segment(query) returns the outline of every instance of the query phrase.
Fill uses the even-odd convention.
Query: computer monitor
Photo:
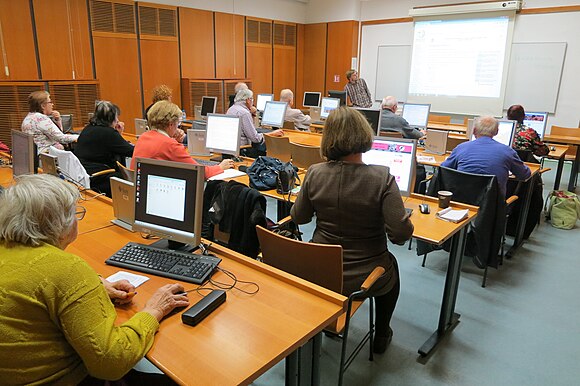
[[[363,114],[371,126],[371,127],[373,131],[374,135],[379,135],[378,130],[380,126],[381,110],[372,109],[366,108],[354,108]]]
[[[523,123],[526,126],[531,128],[535,130],[542,139],[545,133],[547,122],[548,112],[526,112]]]
[[[321,105],[321,110],[320,115],[321,119],[326,119],[331,111],[339,107],[340,103],[340,100],[336,98],[332,98],[324,97],[326,98],[322,98]]]
[[[473,130],[475,119],[471,118],[467,120],[466,135],[466,137],[469,139],[467,140],[471,140],[473,136]]]
[[[273,101],[273,94],[259,94],[257,95],[256,104],[256,109],[259,111],[264,111],[266,104],[266,102],[271,101]]]
[[[202,100],[201,113],[202,117],[204,117],[211,113],[215,113],[216,109],[217,101],[217,97],[202,96]]]
[[[262,118],[261,123],[262,126],[268,126],[280,128],[283,127],[286,110],[288,105],[286,102],[270,101],[266,101],[265,107]]]
[[[495,140],[507,146],[512,147],[513,139],[517,122],[512,120],[498,120],[498,133],[492,138]],[[471,141],[476,139],[474,132],[472,132]]]
[[[416,141],[411,139],[378,137],[375,137],[371,149],[363,154],[362,159],[365,164],[370,165],[380,165],[389,167],[389,172],[395,179],[402,196],[408,196],[413,192],[416,172]]]
[[[203,208],[204,178],[204,166],[185,163],[141,158],[137,158],[135,173],[135,214],[133,230],[158,236],[163,239],[153,245],[158,247],[183,250],[193,250],[201,243],[201,235]]]
[[[241,129],[239,117],[234,115],[214,114],[208,114],[207,118],[206,135],[206,139],[205,146],[208,151],[237,156],[239,153],[241,138]]]
[[[142,135],[143,134],[148,130],[147,121],[146,119],[135,118],[135,135],[138,136]]]
[[[336,98],[340,100],[340,106],[342,106],[346,105],[346,101],[347,93],[346,91],[331,90],[329,91],[328,92],[328,96],[331,98]]]
[[[411,127],[422,128],[426,128],[427,126],[428,118],[430,110],[430,104],[420,104],[406,103],[403,105],[402,114],[403,118],[408,122]]]
[[[320,105],[321,93],[319,92],[306,92],[304,93],[303,102],[303,106],[306,107],[317,107]]]
[[[33,136],[25,133],[19,130],[12,130],[11,134],[12,144],[12,160],[13,176],[18,176],[26,174],[33,174],[37,172],[38,162]]]

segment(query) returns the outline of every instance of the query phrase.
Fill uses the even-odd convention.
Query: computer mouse
[[[551,146],[550,149],[550,151],[555,151],[556,150],[555,146]]]
[[[248,166],[244,165],[239,165],[238,168],[238,170],[242,172],[247,173]]]
[[[419,204],[419,209],[421,213],[425,214],[429,214],[430,212],[430,208],[428,204],[426,203],[421,203],[423,204]]]

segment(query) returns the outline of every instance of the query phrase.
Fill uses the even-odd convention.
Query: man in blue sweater
[[[520,159],[515,150],[492,139],[498,132],[498,121],[494,118],[490,116],[484,116],[476,119],[474,123],[474,133],[476,140],[463,143],[459,145],[453,150],[451,154],[441,165],[450,168],[469,173],[479,174],[496,175],[498,179],[499,188],[505,197],[507,183],[510,172],[514,174],[517,179],[524,180],[529,178],[531,174],[530,170]]]

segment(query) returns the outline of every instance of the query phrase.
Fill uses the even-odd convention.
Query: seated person
[[[62,125],[60,113],[53,109],[53,103],[48,92],[44,91],[33,91],[28,98],[29,112],[23,121],[20,129],[25,133],[33,135],[35,144],[37,145],[39,153],[47,153],[50,147],[53,146],[61,150],[64,150],[63,144],[68,144],[77,141],[78,135],[72,134],[64,134],[62,131]]]
[[[517,179],[524,180],[530,177],[531,173],[530,169],[519,158],[515,150],[492,139],[498,132],[498,121],[493,117],[489,116],[485,116],[475,119],[473,133],[476,138],[475,140],[466,142],[460,144],[453,150],[451,154],[441,165],[450,168],[469,173],[479,174],[496,175],[498,180],[499,189],[505,197],[508,178],[510,172],[514,174]]]
[[[120,114],[120,109],[114,104],[108,101],[97,101],[95,105],[95,110],[93,116],[90,120],[88,125],[84,128],[79,137],[74,152],[89,175],[107,169],[117,169],[116,160],[125,165],[125,157],[132,157],[134,146],[125,140],[121,135],[124,129],[124,123],[118,119]],[[111,197],[109,177],[114,176],[122,178],[121,174],[118,172],[113,175],[110,174],[101,178],[93,178],[91,181],[91,189],[105,194]]]
[[[398,104],[397,99],[393,96],[388,96],[383,99],[381,105],[382,113],[381,115],[380,130],[387,131],[395,131],[401,133],[404,138],[418,139],[424,136],[425,132],[415,128],[411,128],[405,118],[396,114]]]
[[[294,122],[294,129],[305,131],[309,131],[309,127],[311,122],[311,116],[303,114],[301,110],[292,108],[293,104],[293,92],[289,89],[285,89],[281,91],[280,97],[280,101],[288,103],[285,115],[285,121]]]
[[[266,147],[264,141],[263,134],[257,132],[252,118],[251,109],[253,102],[253,92],[248,89],[241,89],[236,95],[235,101],[234,105],[227,110],[227,115],[234,115],[240,117],[241,133],[241,145],[252,145],[252,152],[249,153],[249,156],[266,155]],[[283,130],[277,129],[267,134],[270,135],[279,137],[283,136]]]
[[[135,162],[136,158],[147,158],[197,164],[192,158],[185,147],[173,138],[180,123],[182,113],[178,106],[168,101],[158,101],[150,110],[148,114],[148,124],[151,129],[139,137],[136,143],[131,164],[131,169],[135,169]],[[232,168],[234,164],[233,160],[229,159],[225,159],[220,164],[211,166],[205,166],[205,179],[223,173],[224,170]]]
[[[142,359],[152,346],[161,320],[176,307],[188,306],[188,298],[181,293],[184,289],[181,284],[168,284],[158,289],[139,312],[123,323],[116,323],[117,314],[114,304],[131,303],[136,289],[126,280],[110,282],[98,275],[84,259],[64,251],[76,238],[78,233],[78,222],[85,214],[85,209],[76,205],[80,195],[76,187],[51,175],[38,174],[22,176],[0,196],[0,255],[2,299],[0,303],[0,360],[0,379],[11,384],[59,384],[63,385],[98,384],[96,379],[117,380],[129,372]],[[157,384],[157,375],[151,375],[149,384]]]
[[[372,148],[373,132],[368,122],[360,112],[347,107],[340,107],[330,112],[322,135],[321,154],[329,161],[312,165],[309,169],[301,189],[291,210],[292,219],[298,224],[309,223],[316,214],[316,228],[311,242],[326,244],[337,244],[343,246],[343,294],[347,296],[360,288],[361,284],[375,267],[382,266],[386,272],[375,284],[372,295],[375,299],[376,332],[373,347],[374,353],[383,353],[391,340],[393,333],[390,327],[390,321],[396,305],[400,290],[398,266],[395,257],[388,249],[387,239],[396,244],[402,244],[412,236],[414,227],[404,207],[402,198],[395,180],[387,167],[363,164],[362,154]]]
[[[153,93],[152,102],[145,110],[145,114],[144,119],[147,119],[147,115],[152,106],[157,102],[162,100],[166,100],[172,103],[172,89],[165,85],[159,85],[153,89]],[[173,136],[178,142],[182,143],[187,144],[187,136],[185,132],[180,128],[178,128]]]
[[[235,101],[235,97],[238,92],[243,89],[249,89],[249,88],[246,83],[242,82],[237,82],[234,88],[234,93],[233,95],[229,95],[229,102],[228,109],[234,105]],[[257,113],[257,109],[253,104],[250,108],[251,114],[255,117]]]
[[[546,156],[549,152],[549,147],[542,142],[538,133],[533,129],[524,125],[523,121],[525,117],[525,113],[524,108],[520,105],[512,105],[507,112],[507,119],[511,120],[515,120],[517,124],[512,147],[517,150],[528,150],[537,156]]]

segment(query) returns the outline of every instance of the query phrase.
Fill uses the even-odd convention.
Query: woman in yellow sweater
[[[100,278],[82,258],[63,251],[77,236],[77,222],[84,214],[83,208],[77,208],[78,191],[68,183],[49,175],[31,175],[19,177],[15,185],[5,190],[0,197],[0,384],[76,384],[89,377],[110,380],[122,378],[151,348],[160,320],[176,307],[188,305],[187,297],[178,293],[184,290],[179,283],[163,286],[149,299],[143,310],[121,325],[115,326],[116,312],[111,299],[128,303],[133,287],[126,281],[110,283]]]

